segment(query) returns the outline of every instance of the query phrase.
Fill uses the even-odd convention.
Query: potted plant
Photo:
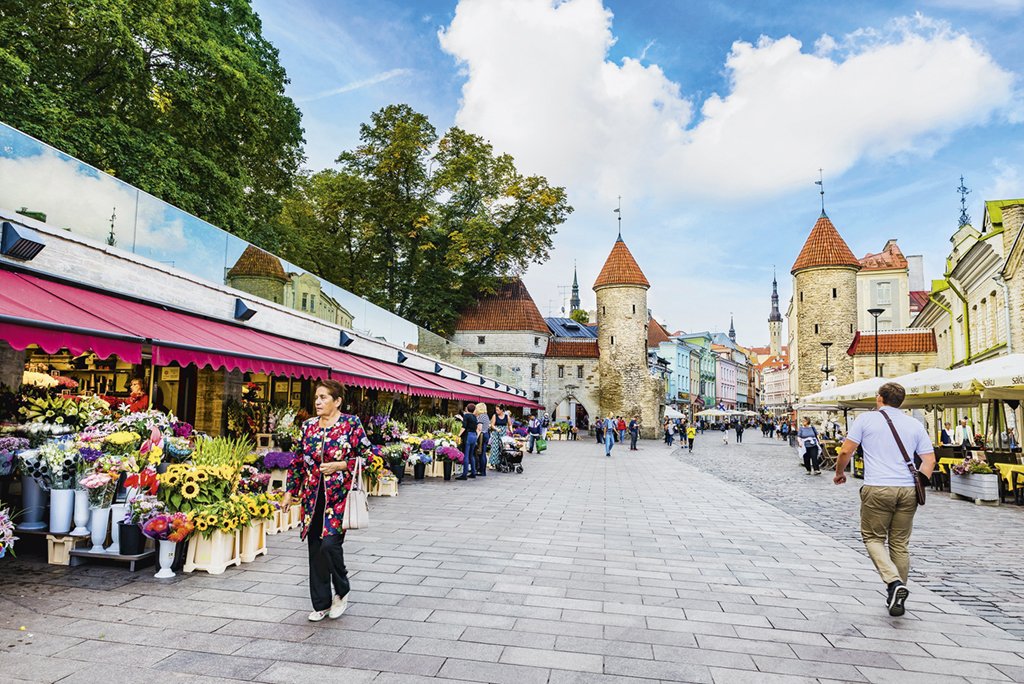
[[[178,543],[184,541],[193,531],[194,525],[189,516],[180,512],[175,513],[159,512],[153,514],[142,522],[142,532],[146,536],[158,542],[158,560],[159,570],[153,577],[160,578],[173,578],[175,574],[172,568]]]
[[[443,458],[443,478],[447,481],[451,480],[454,463],[462,464],[465,458],[463,453],[454,447],[450,446],[441,446],[436,449],[435,453],[441,458]]]
[[[960,464],[952,466],[950,477],[950,486],[951,496],[961,496],[977,501],[999,501],[999,479],[989,464],[982,460],[968,457]]]

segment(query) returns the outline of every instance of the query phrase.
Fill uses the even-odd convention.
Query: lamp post
[[[868,309],[868,313],[873,316],[874,320],[874,376],[878,378],[880,374],[879,372],[878,351],[879,347],[878,336],[878,317],[886,310],[883,308],[874,308]]]
[[[825,384],[823,389],[827,386],[829,379],[829,375],[833,369],[829,365],[829,350],[833,343],[831,342],[822,342],[821,345],[825,351],[825,362],[821,369],[825,376]]]

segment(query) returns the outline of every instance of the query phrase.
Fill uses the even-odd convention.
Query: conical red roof
[[[466,331],[532,331],[545,334],[549,333],[548,326],[521,279],[517,278],[506,282],[492,295],[485,295],[461,315],[455,325],[455,330]]]
[[[228,272],[226,276],[230,278],[243,276],[273,278],[286,283],[288,277],[279,258],[250,244],[246,248],[238,260]]]
[[[807,268],[827,266],[850,266],[859,269],[861,265],[828,217],[823,212],[815,224],[791,270],[792,274]]]
[[[620,237],[615,243],[598,277],[593,286],[594,290],[607,286],[618,285],[626,285],[641,286],[647,289],[651,286],[633,256]]]

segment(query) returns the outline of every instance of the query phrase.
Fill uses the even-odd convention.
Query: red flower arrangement
[[[146,520],[142,525],[142,531],[146,536],[156,540],[163,540],[175,542],[184,541],[193,530],[194,524],[186,513],[177,512],[172,514],[166,513],[159,513]]]
[[[125,486],[131,488],[137,488],[148,493],[150,495],[155,496],[158,490],[159,482],[155,469],[148,467],[137,473],[130,474],[125,480]]]

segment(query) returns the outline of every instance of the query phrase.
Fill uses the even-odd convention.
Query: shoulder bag
[[[887,423],[892,433],[902,455],[914,480],[914,483],[917,503],[921,506],[925,505],[926,497],[925,485],[928,479],[917,470],[904,445],[894,425],[888,415],[886,415],[884,411],[878,410]]]
[[[347,499],[342,521],[342,530],[362,529],[369,526],[369,520],[367,496],[362,480],[363,458],[356,458],[356,465],[352,474],[351,487],[347,494]]]

